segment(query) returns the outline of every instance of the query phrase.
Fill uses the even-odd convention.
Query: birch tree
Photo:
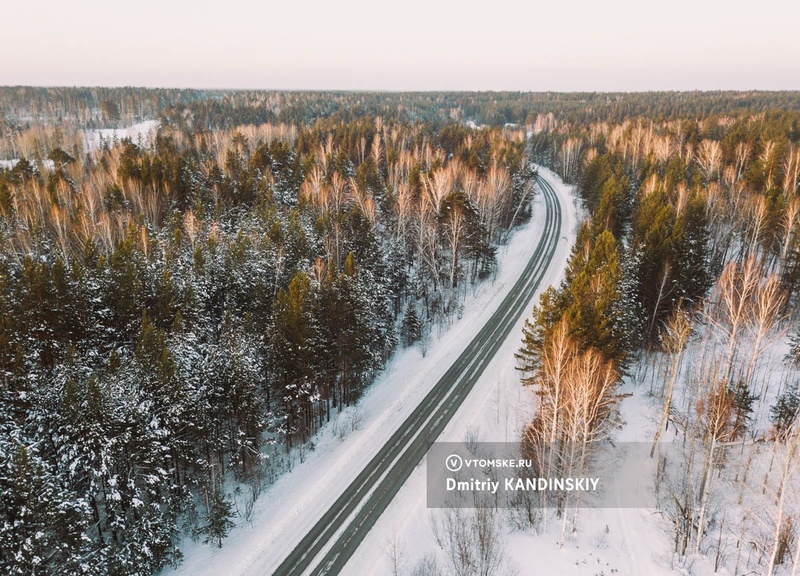
[[[664,400],[664,405],[649,456],[652,458],[662,433],[667,427],[669,414],[671,409],[674,390],[678,376],[682,357],[692,331],[692,321],[688,312],[680,306],[673,314],[666,326],[662,338],[663,344],[671,359],[671,367],[669,381]]]

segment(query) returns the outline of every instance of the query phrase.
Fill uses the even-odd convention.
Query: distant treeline
[[[272,123],[309,124],[322,117],[347,122],[367,115],[380,116],[387,120],[424,123],[465,120],[496,127],[506,124],[533,125],[538,116],[552,114],[555,121],[568,123],[617,122],[643,117],[658,121],[726,115],[752,114],[771,110],[800,111],[800,92],[736,91],[701,92],[648,92],[644,93],[604,92],[559,93],[555,92],[394,92],[384,93],[204,90],[134,88],[0,87],[0,109],[6,126],[0,125],[0,137],[4,130],[19,128],[38,122],[75,122],[81,127],[116,126],[119,122],[159,117],[177,124],[188,118],[197,125],[209,128],[230,128],[238,125]]]

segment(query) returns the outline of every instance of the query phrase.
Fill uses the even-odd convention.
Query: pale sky
[[[248,0],[32,0],[5,2],[0,11],[0,85],[120,85],[215,88],[429,90],[540,90],[574,91],[726,89],[800,89],[800,3],[796,0],[667,0],[656,3],[645,0],[401,0],[396,2],[357,0],[254,1]]]

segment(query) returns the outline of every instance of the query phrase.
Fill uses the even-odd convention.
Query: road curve
[[[537,182],[542,190],[546,208],[544,231],[529,262],[518,280],[490,319],[412,413],[275,571],[273,576],[299,576],[306,573],[314,575],[338,574],[391,501],[423,458],[430,442],[435,441],[465,399],[520,317],[527,312],[526,307],[533,297],[552,259],[561,234],[562,209],[554,190],[545,179],[537,175]],[[321,559],[317,559],[327,546],[327,551]]]

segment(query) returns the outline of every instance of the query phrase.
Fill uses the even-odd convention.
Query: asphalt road
[[[521,316],[529,312],[526,308],[533,297],[553,257],[561,232],[561,206],[551,185],[544,178],[536,177],[545,199],[546,213],[544,231],[522,275],[490,319],[418,406],[343,493],[274,572],[274,576],[327,575],[339,574],[371,528],[423,458],[430,442],[434,442],[460,406]]]

